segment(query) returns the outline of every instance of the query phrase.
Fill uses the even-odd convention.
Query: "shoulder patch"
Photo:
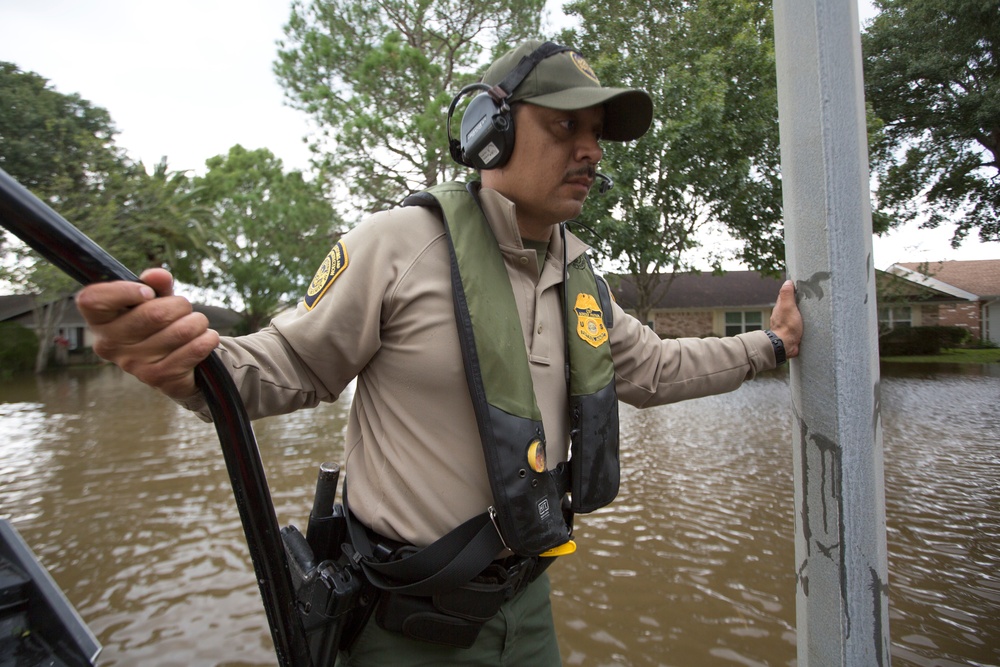
[[[307,310],[312,310],[319,301],[325,294],[334,281],[346,268],[348,264],[348,256],[343,240],[337,242],[324,259],[312,280],[309,286],[304,300],[304,304]]]

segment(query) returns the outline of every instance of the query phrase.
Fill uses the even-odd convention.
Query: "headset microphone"
[[[598,188],[598,194],[603,195],[610,191],[613,187],[614,183],[612,179],[606,175],[601,173],[595,173],[595,178],[600,181]]]

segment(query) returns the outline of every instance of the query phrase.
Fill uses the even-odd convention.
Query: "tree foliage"
[[[75,94],[63,94],[50,87],[47,80],[34,72],[24,72],[11,63],[0,63],[0,151],[0,167],[136,273],[149,266],[170,266],[182,278],[194,278],[206,255],[210,211],[193,198],[191,179],[186,174],[168,171],[165,159],[149,175],[141,163],[132,163],[114,141],[116,131],[109,113]],[[58,312],[49,305],[62,303],[79,286],[21,243],[6,243],[0,275],[19,291],[36,296],[35,320],[40,343],[37,369],[44,370]]]
[[[1000,241],[1000,3],[995,0],[874,0],[879,12],[862,35],[867,99],[882,122],[885,142],[871,155],[878,174],[877,214],[896,224],[918,219],[930,229],[954,221],[953,247],[977,229],[981,241]]]
[[[312,275],[340,232],[337,218],[318,185],[305,180],[299,171],[284,172],[282,162],[266,149],[248,150],[238,145],[231,148],[228,154],[216,156],[207,161],[208,173],[195,181],[202,201],[212,209],[220,237],[210,241],[216,258],[206,270],[206,284],[225,294],[231,303],[238,301],[242,303],[249,330],[256,331],[290,299],[302,295]]]
[[[12,322],[0,322],[0,379],[6,379],[15,373],[32,369],[32,361],[36,358],[39,345],[38,337],[29,329],[19,324]]]
[[[493,57],[527,37],[538,35],[543,0],[512,0],[502,3],[465,2],[454,0],[295,0],[274,69],[292,106],[310,114],[318,131],[312,146],[323,175],[336,195],[369,211],[398,205],[407,194],[456,176],[459,168],[449,158],[446,134],[447,109],[454,95],[465,85],[476,80],[478,71]]]
[[[652,291],[669,289],[669,283],[657,280],[656,273],[690,270],[687,258],[697,245],[696,233],[710,223],[722,223],[742,244],[739,258],[754,268],[773,271],[783,265],[776,86],[770,6],[748,0],[713,0],[650,2],[643,0],[622,0],[611,13],[604,6],[579,0],[566,6],[566,11],[581,17],[583,28],[562,38],[582,50],[606,86],[639,87],[650,93],[654,101],[654,124],[644,137],[627,145],[606,144],[602,168],[612,174],[617,186],[606,197],[589,200],[584,217],[606,241],[597,243],[637,281],[640,317],[662,294]]]
[[[115,128],[107,111],[74,94],[62,94],[49,87],[46,79],[32,72],[24,72],[12,63],[0,62],[0,97],[4,102],[0,107],[0,167],[16,180],[67,218],[86,221],[95,215],[93,203],[112,173],[120,168],[122,156],[114,143]]]
[[[121,166],[121,155],[114,143],[115,129],[108,112],[75,95],[64,95],[50,88],[46,79],[32,72],[24,72],[12,63],[0,62],[0,98],[5,101],[0,107],[0,165],[8,174],[66,217],[76,220],[80,226],[93,228],[103,217],[102,190]],[[76,288],[75,283],[21,244],[8,241],[4,243],[5,255],[1,276],[20,291],[34,295],[36,306],[34,310],[37,338],[35,371],[45,370],[54,333],[54,315],[64,307],[65,297]]]
[[[0,110],[0,165],[15,179],[136,272],[149,266],[169,265],[184,274],[203,259],[197,252],[205,250],[211,211],[195,201],[191,180],[184,172],[170,172],[164,158],[149,175],[141,163],[132,163],[114,141],[115,129],[109,113],[74,94],[62,94],[49,87],[47,80],[32,72],[22,72],[10,63],[0,63],[0,92],[7,103]],[[31,287],[36,262],[27,254],[23,255],[14,276],[17,283]]]
[[[102,198],[107,207],[105,224],[93,230],[95,240],[111,250],[121,262],[139,272],[147,267],[160,266],[169,268],[177,280],[197,285],[204,284],[203,264],[214,258],[212,243],[224,239],[223,232],[216,228],[212,208],[203,202],[191,176],[185,171],[171,171],[164,157],[149,174],[143,164],[128,164],[110,180]]]

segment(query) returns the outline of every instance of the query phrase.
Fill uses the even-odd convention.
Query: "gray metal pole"
[[[790,372],[794,414],[793,457],[795,477],[798,665],[802,667],[834,665],[860,667],[890,664],[885,523],[874,268],[872,258],[869,178],[857,0],[774,0],[784,210],[788,269],[795,281],[806,328],[800,357],[791,362]]]

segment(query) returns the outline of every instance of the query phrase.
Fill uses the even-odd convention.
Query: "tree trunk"
[[[39,303],[37,299],[33,314],[36,326],[36,332],[39,338],[39,344],[35,364],[35,373],[40,374],[47,370],[51,347],[53,343],[56,326],[62,319],[66,306],[67,301],[65,297],[60,297],[54,301],[47,303]]]

